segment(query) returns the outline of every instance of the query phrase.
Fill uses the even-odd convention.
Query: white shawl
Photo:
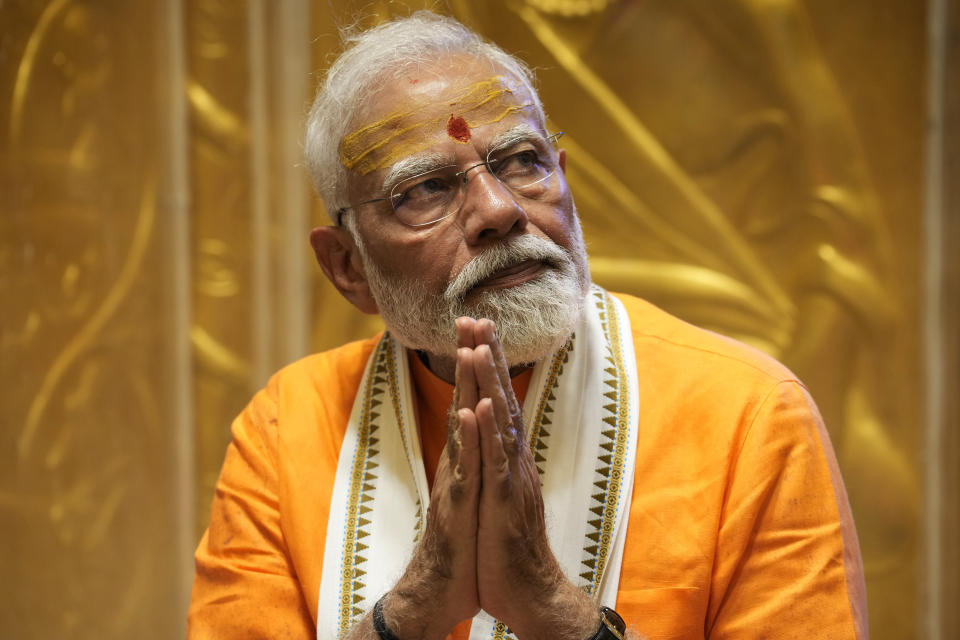
[[[569,579],[601,603],[613,607],[616,599],[633,482],[637,423],[637,372],[630,326],[623,304],[595,285],[588,296],[583,315],[567,344],[535,367],[522,414],[541,479],[550,546]],[[329,514],[318,607],[317,640],[332,640],[346,636],[352,626],[402,575],[423,529],[429,494],[415,418],[406,348],[386,334],[370,355],[341,448]],[[482,611],[473,619],[470,640],[514,638],[505,625]]]

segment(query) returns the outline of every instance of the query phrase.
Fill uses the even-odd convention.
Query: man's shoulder
[[[752,380],[759,384],[798,380],[790,370],[767,353],[735,339],[698,327],[676,317],[645,300],[627,294],[613,293],[623,303],[631,322],[631,328],[638,362],[647,362],[664,371],[683,371],[686,377],[695,378],[707,377],[715,379],[726,377],[742,382]]]
[[[350,342],[331,349],[306,356],[285,366],[274,375],[285,380],[298,380],[304,378],[311,378],[334,372],[338,372],[347,374],[358,369],[361,375],[369,355],[383,335],[382,332],[368,338]]]
[[[758,439],[799,438],[805,433],[802,424],[813,424],[819,420],[818,413],[803,384],[791,371],[772,357],[749,345],[687,323],[638,298],[615,294],[623,303],[630,318],[637,370],[638,404],[642,409],[646,435],[659,451],[670,450],[688,457],[698,451],[710,458],[725,450],[730,454],[717,460],[729,460],[733,450],[742,444],[751,428]],[[682,444],[664,449],[663,442]]]
[[[267,386],[267,392],[274,396],[280,405],[293,400],[298,404],[319,402],[328,403],[352,403],[370,354],[382,336],[382,333],[366,339],[347,343],[332,349],[307,356],[285,366],[272,376]]]

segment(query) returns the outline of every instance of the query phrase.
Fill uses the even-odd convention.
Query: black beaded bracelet
[[[374,629],[381,640],[399,640],[388,628],[385,621],[383,613],[383,601],[386,596],[386,593],[374,604],[372,616]]]

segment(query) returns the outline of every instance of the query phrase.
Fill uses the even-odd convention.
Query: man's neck
[[[442,356],[437,356],[433,354],[418,350],[414,353],[425,365],[432,373],[449,384],[456,384],[455,376],[456,368],[456,364],[453,358]],[[535,363],[528,363],[511,367],[509,371],[511,378],[534,366]]]
[[[456,364],[454,358],[439,356],[422,351],[416,351],[416,354],[420,359],[433,374],[450,384],[456,384],[455,378]]]

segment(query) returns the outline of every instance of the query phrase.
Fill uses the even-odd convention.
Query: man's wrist
[[[530,603],[528,620],[510,624],[521,640],[554,640],[589,640],[596,632],[601,621],[599,608],[592,598],[563,577],[543,599],[535,603]]]
[[[437,554],[425,553],[422,547],[416,551],[404,574],[393,588],[381,598],[381,612],[388,629],[400,640],[445,638],[462,617],[472,615],[472,612],[463,612],[451,598],[449,577],[431,561],[436,559]]]
[[[375,603],[372,614],[372,622],[375,632],[380,640],[399,640],[391,631],[385,620],[383,612],[383,603],[385,596],[383,596]]]
[[[398,640],[444,638],[455,623],[449,624],[445,619],[445,612],[442,606],[438,607],[440,600],[439,594],[426,593],[422,591],[415,592],[398,584],[395,588],[383,596],[379,601],[379,613],[387,630]]]

